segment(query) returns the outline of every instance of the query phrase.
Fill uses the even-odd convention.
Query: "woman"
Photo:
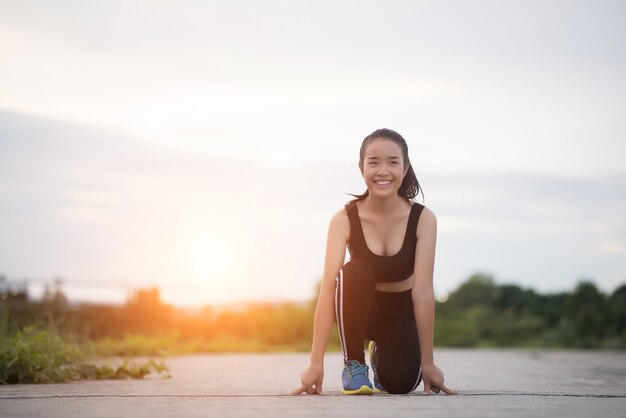
[[[380,391],[392,393],[408,393],[416,389],[420,382],[424,380],[424,394],[443,391],[448,394],[459,393],[446,387],[442,371],[434,364],[433,347],[434,309],[433,274],[436,239],[436,219],[433,212],[413,200],[421,190],[409,160],[407,144],[400,134],[388,129],[378,129],[364,139],[360,151],[359,167],[367,188],[364,194],[351,201],[332,217],[328,232],[323,279],[315,313],[313,340],[309,365],[301,375],[301,387],[291,393],[321,394],[324,368],[323,359],[333,322],[336,317],[343,351],[344,366],[342,374],[343,394],[369,394]],[[370,340],[368,348],[374,383],[369,380],[368,367],[365,362],[364,342]],[[344,265],[346,247],[350,250],[351,260]]]

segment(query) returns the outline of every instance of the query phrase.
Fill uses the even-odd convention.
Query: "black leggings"
[[[375,275],[368,264],[361,260],[351,260],[342,267],[336,280],[335,301],[336,318],[343,351],[344,362],[351,360],[357,360],[364,364],[364,339],[376,341],[377,355],[376,367],[378,379],[388,393],[408,393],[416,389],[421,380],[420,349],[410,290],[398,293],[375,291]]]

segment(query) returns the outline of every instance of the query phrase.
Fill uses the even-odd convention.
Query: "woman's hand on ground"
[[[301,375],[301,381],[302,385],[297,389],[289,393],[292,395],[299,395],[303,393],[310,394],[322,394],[322,386],[324,370],[323,364],[318,365],[316,364],[312,364],[306,369],[305,369]]]
[[[431,391],[438,394],[441,391],[449,395],[459,394],[460,392],[457,390],[447,388],[444,384],[444,379],[443,372],[434,364],[427,365],[422,365],[422,379],[424,383],[424,394],[426,395],[430,394]]]

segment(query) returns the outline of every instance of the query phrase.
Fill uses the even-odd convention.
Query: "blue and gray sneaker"
[[[385,392],[385,390],[378,380],[376,368],[377,350],[376,343],[373,341],[369,341],[368,347],[370,362],[374,377],[374,392],[376,393],[381,392]]]
[[[349,360],[344,366],[342,374],[342,380],[343,388],[342,393],[351,395],[358,394],[373,394],[373,388],[368,376],[368,368],[366,364],[363,364],[356,360]]]

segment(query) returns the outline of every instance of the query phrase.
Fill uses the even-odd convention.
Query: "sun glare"
[[[217,246],[205,242],[193,244],[189,252],[188,269],[189,273],[195,278],[208,279],[214,278],[224,272],[225,263],[223,262],[224,256],[216,247]]]

